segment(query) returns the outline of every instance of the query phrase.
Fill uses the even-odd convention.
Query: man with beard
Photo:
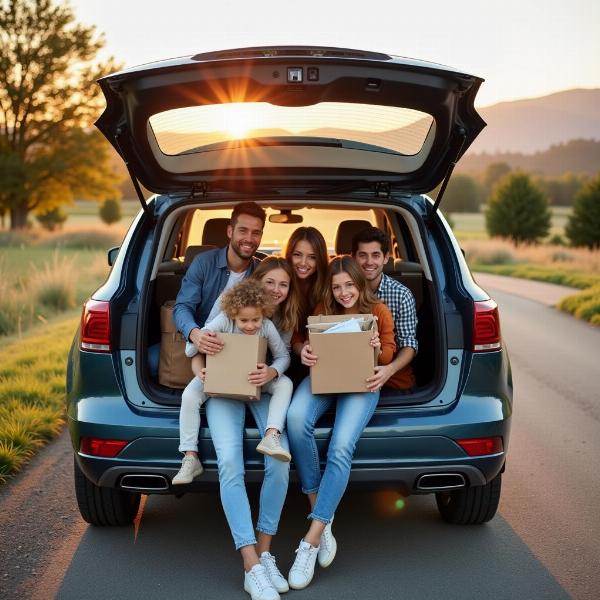
[[[258,262],[254,255],[260,244],[266,217],[265,211],[254,202],[243,202],[235,206],[227,230],[229,244],[225,247],[204,252],[195,257],[187,271],[176,299],[173,315],[178,330],[204,354],[214,354],[220,351],[223,346],[214,332],[201,331],[201,327],[220,312],[220,298],[223,292],[251,274]]]

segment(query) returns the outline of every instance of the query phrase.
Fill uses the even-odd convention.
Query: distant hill
[[[600,171],[600,141],[578,139],[562,144],[554,145],[544,151],[528,154],[512,152],[491,154],[487,153],[466,153],[457,164],[456,171],[465,174],[475,175],[483,173],[489,164],[497,162],[506,162],[513,169],[520,169],[535,174],[553,176],[558,176],[568,172],[589,174],[594,175]]]
[[[525,153],[532,153],[545,150],[551,146],[575,139],[589,139],[600,140],[600,89],[572,89],[540,97],[501,103],[477,109],[488,125],[469,149],[468,153],[498,153],[502,152]]]

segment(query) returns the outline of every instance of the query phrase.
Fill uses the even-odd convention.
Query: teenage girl
[[[304,493],[308,495],[311,507],[311,524],[296,552],[296,557],[288,578],[290,587],[301,590],[312,581],[316,559],[323,568],[330,565],[335,556],[338,546],[331,532],[331,522],[347,486],[356,443],[374,412],[379,399],[380,391],[336,394],[311,394],[310,377],[306,377],[295,392],[288,413],[288,437]],[[315,314],[374,314],[377,318],[378,331],[371,340],[371,345],[379,350],[379,365],[389,364],[395,354],[394,327],[392,315],[386,305],[375,297],[370,289],[362,271],[351,256],[339,256],[331,261],[328,271],[328,284],[324,300],[315,310]],[[336,402],[336,413],[327,455],[326,467],[321,477],[319,455],[314,434],[315,424],[332,403]],[[317,363],[318,357],[312,353],[311,347],[305,341],[301,353],[302,363],[309,367]]]

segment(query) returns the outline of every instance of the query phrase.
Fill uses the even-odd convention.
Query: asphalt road
[[[600,598],[600,471],[596,465],[600,457],[600,329],[582,323],[543,304],[489,288],[501,307],[503,333],[510,350],[515,384],[515,410],[510,450],[499,513],[489,524],[477,527],[448,526],[439,519],[433,497],[408,497],[402,510],[397,510],[395,493],[348,492],[337,514],[334,529],[340,547],[335,562],[326,571],[319,568],[308,590],[288,593],[287,598],[327,599],[400,598],[480,598],[511,599]],[[148,497],[134,527],[105,529],[89,527],[79,519],[72,491],[70,449],[64,434],[33,461],[28,470],[0,492],[0,598],[121,599],[248,598],[242,589],[242,568],[230,538],[217,495]],[[293,551],[306,525],[306,506],[298,493],[290,492],[273,550],[284,573],[293,562]]]

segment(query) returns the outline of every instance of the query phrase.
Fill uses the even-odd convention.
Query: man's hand
[[[277,377],[278,373],[276,369],[269,367],[264,363],[260,363],[257,365],[257,369],[250,372],[248,378],[248,382],[253,385],[262,386]]]
[[[317,359],[318,359],[317,355],[313,354],[310,345],[305,344],[302,350],[300,355],[302,364],[309,367],[313,366],[317,363]]]
[[[385,365],[383,366],[376,366],[374,375],[366,379],[366,382],[368,391],[372,392],[380,390],[385,384],[388,380],[395,372],[394,368],[389,365]]]
[[[203,330],[194,327],[190,333],[189,339],[198,349],[201,352],[208,355],[212,355],[216,354],[222,350],[224,346],[224,344],[215,332]]]

